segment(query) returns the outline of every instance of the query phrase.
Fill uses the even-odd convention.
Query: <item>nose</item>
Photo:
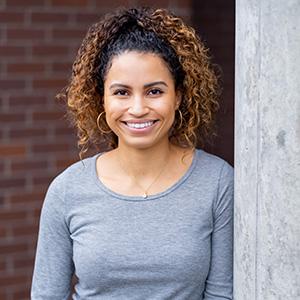
[[[140,117],[145,115],[149,112],[149,108],[144,97],[143,97],[139,95],[132,97],[130,104],[130,108],[129,106],[128,112],[132,115],[137,116],[135,117]]]

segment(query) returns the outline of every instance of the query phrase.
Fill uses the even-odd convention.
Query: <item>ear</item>
[[[177,91],[176,94],[176,102],[175,109],[176,111],[179,107],[181,103],[182,97],[182,95],[180,91]]]

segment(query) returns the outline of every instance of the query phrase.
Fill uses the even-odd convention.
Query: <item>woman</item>
[[[78,131],[80,156],[92,145],[99,145],[105,141],[111,149],[85,159],[72,165],[54,179],[50,185],[42,208],[37,249],[31,294],[32,299],[68,299],[72,275],[79,277],[72,299],[232,299],[232,224],[233,202],[233,168],[221,158],[194,147],[212,135],[213,118],[218,107],[216,77],[210,66],[206,50],[193,30],[176,17],[164,10],[138,9],[118,10],[91,27],[83,42],[73,67],[72,78],[65,94],[71,118]]]

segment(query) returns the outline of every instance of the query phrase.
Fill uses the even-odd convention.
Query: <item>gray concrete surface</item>
[[[236,37],[235,112],[235,238],[234,261],[234,300],[293,300],[300,299],[300,0],[236,0]]]

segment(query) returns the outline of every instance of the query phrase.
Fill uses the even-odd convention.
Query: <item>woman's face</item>
[[[136,148],[143,149],[150,148],[162,143],[168,142],[168,134],[174,120],[175,111],[178,107],[180,102],[179,94],[176,93],[173,78],[165,63],[158,55],[151,53],[143,53],[132,51],[125,52],[113,58],[111,66],[107,73],[104,85],[104,104],[106,115],[106,120],[109,126],[118,137],[119,147],[123,145]]]

